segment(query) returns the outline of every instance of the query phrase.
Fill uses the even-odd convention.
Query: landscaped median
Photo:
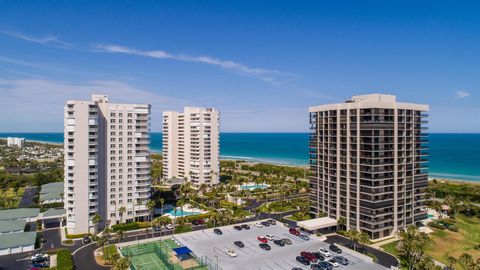
[[[61,250],[57,252],[57,263],[56,270],[72,270],[74,269],[74,265],[72,255],[70,250]]]

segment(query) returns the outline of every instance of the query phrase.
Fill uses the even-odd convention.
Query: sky
[[[68,99],[89,99],[92,93],[108,94],[111,102],[152,104],[152,131],[161,131],[161,112],[168,110],[181,110],[183,106],[216,107],[221,113],[221,131],[226,132],[308,132],[308,106],[340,102],[354,95],[370,93],[394,94],[399,101],[430,104],[429,132],[480,132],[480,5],[477,1],[221,1],[17,1],[1,0],[0,6],[0,132],[63,132],[63,106]]]

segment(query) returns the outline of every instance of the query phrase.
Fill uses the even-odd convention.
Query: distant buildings
[[[8,137],[7,140],[7,145],[8,147],[12,147],[17,146],[15,147],[22,148],[24,146],[25,142],[25,138],[12,137]]]
[[[311,212],[318,217],[320,213],[325,213],[330,217],[338,220],[344,218],[347,229],[356,229],[366,232],[373,239],[389,236],[408,225],[417,223],[428,216],[424,205],[428,178],[428,150],[426,129],[428,105],[423,105],[397,102],[395,96],[372,94],[353,97],[344,103],[310,107],[310,121],[312,131],[310,141],[310,166],[312,174],[310,181]]]
[[[64,200],[67,218],[68,233],[73,234],[92,232],[95,224],[92,218],[98,213],[101,218],[99,229],[115,224],[137,220],[146,220],[149,214],[146,205],[150,196],[151,186],[149,148],[150,138],[150,105],[142,104],[120,104],[108,103],[108,96],[98,95],[93,95],[91,101],[79,101],[75,100],[67,101],[65,108],[65,138],[64,142],[65,160],[65,185]]]
[[[178,177],[187,179],[191,183],[193,188],[199,188],[203,183],[210,186],[219,183],[219,112],[213,108],[204,109],[206,108],[185,107],[183,112],[168,111],[163,113],[163,178],[169,178]]]

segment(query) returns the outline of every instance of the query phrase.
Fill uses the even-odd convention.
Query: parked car
[[[290,270],[303,270],[303,269],[298,267],[294,267]]]
[[[274,240],[274,236],[270,234],[266,234],[265,236],[269,241],[273,241]]]
[[[271,224],[267,221],[262,221],[261,224],[262,225],[266,227],[269,227],[270,225]]]
[[[349,263],[348,259],[342,256],[334,256],[333,259],[334,259],[340,264],[344,265],[348,265]]]
[[[84,244],[88,244],[88,243],[92,242],[92,239],[90,239],[90,236],[86,235],[84,235],[82,239],[82,240]]]
[[[315,263],[317,260],[316,256],[314,256],[311,252],[303,251],[299,254],[303,257],[307,258],[310,262]]]
[[[32,264],[42,264],[48,262],[48,258],[41,256],[39,257],[37,257],[31,260]]]
[[[268,221],[270,224],[271,225],[275,225],[276,223],[277,222],[273,219],[269,219]]]
[[[322,261],[317,264],[322,267],[324,269],[329,270],[333,270],[333,265],[332,265],[329,263],[325,261]]]
[[[285,246],[285,245],[284,241],[280,239],[277,239],[272,241],[277,245],[281,246],[281,247]]]
[[[205,221],[203,220],[196,220],[192,221],[192,224],[195,225],[201,225],[205,224]]]
[[[298,236],[300,235],[300,233],[297,229],[293,228],[290,228],[289,231],[289,233],[293,235]]]
[[[309,236],[304,234],[302,234],[298,236],[300,237],[300,238],[306,241],[310,240]]]
[[[259,228],[263,228],[263,225],[260,223],[256,223],[253,225]]]
[[[247,224],[242,224],[241,227],[246,230],[249,230],[250,228],[251,227]]]
[[[235,241],[234,244],[235,245],[238,247],[243,248],[244,246],[243,242],[241,241]]]
[[[166,224],[165,227],[167,230],[172,230],[173,228],[172,224]]]
[[[324,270],[322,267],[316,264],[312,264],[310,267],[310,269],[315,270]]]
[[[152,229],[154,232],[160,232],[162,230],[161,226],[160,226],[156,225],[158,226],[153,226]]]
[[[227,250],[226,254],[227,253],[230,257],[237,257],[237,255],[235,251],[233,250]]]
[[[258,240],[263,243],[267,243],[268,241],[266,237],[264,236],[258,236],[257,239]]]
[[[332,258],[333,259],[328,260],[327,262],[333,266],[334,267],[339,267],[340,265],[336,260]]]
[[[292,243],[292,241],[291,240],[287,238],[283,238],[282,241],[287,245],[291,245]]]
[[[215,234],[220,235],[224,234],[223,233],[220,229],[216,228],[213,230]]]
[[[272,249],[271,248],[270,245],[269,245],[265,243],[260,243],[259,246],[261,248],[268,251]]]
[[[342,251],[339,247],[334,244],[332,244],[329,246],[329,250],[335,253],[340,254],[342,253]]]
[[[325,257],[330,257],[331,255],[331,253],[325,248],[319,248],[319,250],[318,250],[321,255]]]
[[[49,268],[49,264],[46,262],[42,263],[36,263],[31,265],[31,267],[36,268],[42,269]]]
[[[321,252],[312,252],[313,255],[320,261],[324,261],[325,259],[326,258],[319,253]]]
[[[32,262],[35,261],[40,261],[42,262],[49,261],[49,255],[47,254],[38,253],[31,256],[31,260]]]
[[[239,231],[243,230],[241,229],[243,228],[239,225],[235,225],[233,228]]]
[[[310,265],[310,261],[306,258],[302,256],[297,256],[296,259],[296,261],[306,266]]]

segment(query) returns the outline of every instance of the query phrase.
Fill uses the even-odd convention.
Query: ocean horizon
[[[296,166],[308,166],[308,139],[309,133],[255,133],[221,132],[220,137],[220,154],[222,159],[235,159]],[[480,134],[476,133],[429,133],[429,140],[430,155],[429,170],[430,177],[480,182]],[[59,144],[63,143],[63,133],[59,132],[53,133],[0,133],[0,138],[13,137],[24,137],[28,141],[34,141]],[[151,132],[151,152],[162,152],[162,132]]]

